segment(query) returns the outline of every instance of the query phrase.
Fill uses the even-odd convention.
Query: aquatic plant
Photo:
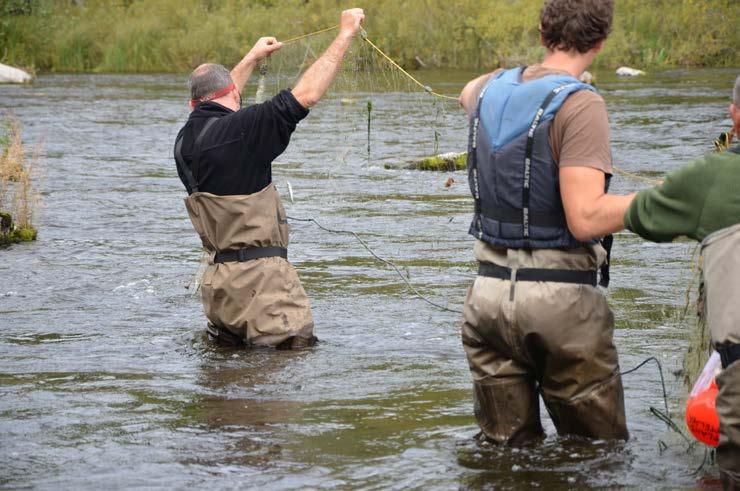
[[[9,116],[4,122],[4,130],[0,139],[0,246],[6,245],[17,242],[26,242],[36,240],[37,232],[33,223],[40,203],[39,195],[34,186],[34,178],[38,173],[38,152],[28,158],[22,141],[20,127],[17,121]]]
[[[429,171],[453,171],[466,169],[467,153],[446,153],[425,158],[413,163],[411,167],[418,170]]]

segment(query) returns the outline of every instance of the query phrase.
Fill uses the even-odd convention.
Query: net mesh
[[[374,147],[371,139],[377,115],[391,116],[382,118],[384,122],[383,130],[387,132],[403,129],[408,131],[409,121],[421,131],[422,144],[418,146],[419,153],[413,156],[419,158],[451,150],[443,144],[449,126],[447,118],[454,117],[464,120],[459,114],[456,98],[452,95],[431,93],[410,75],[387,59],[380,51],[358,36],[347,52],[336,77],[322,104],[322,111],[329,111],[336,119],[332,129],[344,143],[337,153],[337,160],[346,160],[354,156],[360,161],[384,162],[391,157],[379,147]],[[289,42],[260,65],[256,86],[248,86],[245,101],[260,103],[270,98],[285,88],[295,86],[303,73],[322,55],[336,36],[336,31],[332,30]],[[392,117],[402,106],[405,118]],[[400,128],[388,127],[397,124]]]

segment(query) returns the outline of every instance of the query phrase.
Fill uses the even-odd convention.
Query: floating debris
[[[615,71],[618,76],[631,77],[639,76],[647,74],[644,71],[624,66],[620,67]]]

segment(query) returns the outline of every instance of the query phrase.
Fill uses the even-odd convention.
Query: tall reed
[[[15,118],[8,116],[5,121],[3,135],[0,139],[0,210],[10,217],[13,225],[2,227],[8,230],[0,230],[0,243],[7,242],[34,240],[36,236],[36,231],[34,223],[40,204],[40,196],[35,186],[35,181],[39,176],[39,151],[28,157],[21,136],[20,126]]]
[[[269,34],[284,38],[336,24],[341,8],[364,4],[367,14],[366,29],[373,39],[405,66],[413,68],[421,59],[425,65],[436,67],[484,69],[532,60],[542,54],[537,27],[542,0],[409,0],[401,2],[394,0],[351,1],[347,0],[3,0],[0,5],[0,62],[52,71],[185,72],[203,61],[214,60],[234,64],[258,37]],[[733,0],[616,0],[615,24],[611,37],[597,63],[603,66],[630,64],[644,67],[687,65],[740,66],[740,30],[740,2]]]

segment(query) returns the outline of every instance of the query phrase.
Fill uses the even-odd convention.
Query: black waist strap
[[[481,213],[488,218],[505,223],[512,223],[521,224],[523,221],[523,210],[511,208],[502,205],[492,206],[485,202],[481,203]],[[552,228],[563,228],[568,227],[564,213],[548,213],[529,210],[529,215],[528,219],[530,226],[534,226]]]
[[[559,269],[529,268],[516,269],[515,281],[538,281],[583,284],[591,285],[595,287],[597,284],[597,275],[596,271],[583,271]],[[508,280],[512,279],[512,269],[510,268],[491,263],[481,262],[479,268],[478,275],[482,276]]]
[[[244,262],[256,259],[271,257],[281,257],[287,260],[287,249],[279,247],[254,247],[252,248],[245,248],[236,250],[226,251],[216,253],[214,260],[215,263],[237,262]]]
[[[717,347],[717,352],[719,353],[722,364],[724,370],[736,361],[740,360],[740,344],[730,344],[730,345],[718,348]]]

